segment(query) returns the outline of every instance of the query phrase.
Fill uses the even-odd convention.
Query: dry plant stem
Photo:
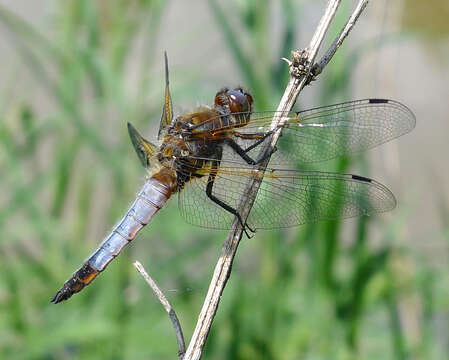
[[[348,20],[344,27],[326,52],[324,56],[313,66],[312,71],[314,76],[320,74],[326,65],[327,65],[350,32],[354,26],[358,19],[361,14],[367,5],[370,0],[360,0],[357,6]]]
[[[230,275],[233,262],[243,231],[239,222],[236,218],[223,246],[221,255],[216,265],[205,301],[201,310],[195,330],[183,360],[196,360],[201,358],[203,348],[206,340],[224,288]],[[340,2],[330,0],[322,18],[308,47],[305,51],[292,53],[293,59],[289,62],[291,77],[278,107],[278,114],[292,109],[298,95],[310,78],[311,65],[314,64],[315,58]],[[242,218],[246,219],[256,198],[257,192],[263,179],[263,174],[268,162],[268,160],[254,171],[254,175],[246,188],[238,209]],[[284,121],[280,115],[273,118],[271,129],[278,129],[273,133],[270,145],[261,151],[261,156],[274,148],[281,133],[281,126]]]
[[[155,294],[158,299],[164,307],[168,314],[173,325],[176,335],[178,346],[178,357],[182,360],[184,356],[185,352],[185,343],[180,323],[175,312],[167,299],[154,280],[152,279],[143,266],[139,261],[135,261],[133,265],[142,276],[151,288]]]

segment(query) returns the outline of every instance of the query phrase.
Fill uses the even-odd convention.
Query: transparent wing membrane
[[[328,160],[339,156],[352,154],[369,149],[396,138],[407,133],[415,127],[415,116],[406,106],[393,100],[377,99],[366,99],[331,105],[294,113],[264,112],[253,113],[248,125],[234,130],[241,134],[260,134],[267,133],[270,129],[271,121],[274,115],[281,116],[286,120],[277,147],[283,155],[274,154],[270,163],[273,166],[284,165],[281,159],[286,158],[303,163],[309,163]],[[250,146],[255,140],[236,139],[242,147]],[[254,158],[258,155],[260,147],[256,147],[247,153]],[[215,134],[220,132],[215,130]],[[265,141],[269,141],[268,137]]]
[[[298,171],[274,169],[267,169],[256,199],[248,219],[248,225],[255,228],[264,229],[287,227],[323,220],[329,220],[375,214],[390,210],[395,207],[396,203],[394,196],[386,187],[376,181],[355,175],[309,171]],[[179,204],[180,212],[187,222],[199,226],[218,229],[229,229],[233,221],[234,216],[210,200],[206,195],[207,176],[191,180],[179,194]],[[223,165],[218,172],[213,187],[213,194],[233,208],[237,208],[245,190],[249,175],[253,169],[237,169]]]
[[[168,59],[167,54],[168,53],[164,52],[165,72],[165,84],[166,84],[164,96],[164,101],[163,108],[158,135],[158,139],[161,139],[165,129],[172,122],[173,118],[173,108],[172,101],[169,88],[169,78]]]
[[[277,145],[278,149],[272,156],[253,207],[248,218],[248,226],[255,228],[267,228],[289,227],[311,222],[375,214],[393,209],[396,203],[394,196],[386,187],[376,181],[355,175],[310,171],[287,170],[291,165],[291,160],[301,163],[308,163],[327,160],[343,155],[359,152],[376,146],[400,136],[412,130],[415,125],[415,117],[407,107],[395,101],[380,99],[367,99],[337,104],[294,113],[265,112],[253,113],[247,125],[233,129],[225,128],[221,130],[215,128],[209,134],[220,137],[220,131],[227,135],[230,131],[234,132],[233,139],[251,159],[257,161],[261,147],[271,139],[263,136],[270,132],[271,121],[274,115],[282,117],[285,123],[282,129],[282,135]],[[209,228],[228,229],[234,220],[233,215],[209,199],[206,190],[209,179],[208,173],[214,171],[215,177],[211,194],[236,210],[249,178],[255,171],[238,153],[229,146],[223,144],[223,155],[217,170],[212,169],[209,165],[216,159],[196,158],[204,176],[195,178],[189,181],[179,195],[179,206],[182,215],[189,223]]]

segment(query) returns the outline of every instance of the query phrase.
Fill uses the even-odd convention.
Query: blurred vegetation
[[[182,322],[187,341],[190,337],[225,233],[192,228],[179,218],[174,200],[90,287],[67,302],[56,306],[49,303],[50,298],[125,211],[145,176],[129,143],[125,125],[128,120],[143,130],[158,123],[162,106],[163,72],[151,74],[153,59],[163,55],[153,51],[166,5],[164,1],[111,1],[69,0],[57,3],[45,35],[0,4],[0,25],[22,60],[6,83],[10,88],[0,95],[0,276],[0,359],[173,359],[176,354],[176,341],[166,314],[130,264],[138,257],[168,294]],[[441,334],[441,319],[448,319],[448,278],[438,269],[427,266],[421,256],[405,245],[406,212],[396,212],[390,220],[363,218],[348,223],[326,222],[288,230],[258,233],[253,240],[243,241],[206,349],[205,359],[406,359],[411,358],[442,359],[447,351],[447,338]],[[296,23],[301,19],[301,4],[288,0],[280,1],[282,24],[275,51],[267,40],[270,35],[270,1],[232,1],[232,14],[217,0],[206,3],[241,76],[241,81],[251,90],[260,110],[275,107],[288,77],[285,66],[277,60],[298,46]],[[326,70],[326,81],[320,83],[320,103],[324,104],[351,98],[351,71],[363,53],[362,47],[340,52]],[[18,94],[14,87],[14,77],[26,67],[40,93]],[[369,163],[363,158],[341,159],[328,165],[333,171],[347,171],[350,166],[368,172]],[[449,239],[449,205],[442,203],[440,207],[442,231],[436,235]],[[129,71],[134,64],[139,36],[145,39],[135,75],[130,86]],[[191,97],[192,82],[183,92],[176,90],[176,78],[170,82],[179,96]],[[380,232],[381,244],[375,247],[371,243],[373,228]],[[337,28],[347,17],[343,7],[336,20]]]
[[[427,37],[436,40],[444,40],[449,34],[449,24],[447,20],[449,16],[449,3],[445,0],[435,0],[430,4],[417,0],[406,0],[406,7],[407,11],[404,12],[403,24],[404,28]]]

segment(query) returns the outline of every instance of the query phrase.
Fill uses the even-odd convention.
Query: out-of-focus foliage
[[[67,302],[56,306],[49,303],[51,296],[79,265],[126,209],[143,180],[144,173],[127,138],[126,122],[131,122],[141,129],[155,128],[161,115],[164,72],[151,73],[153,58],[163,56],[153,51],[156,40],[164,37],[158,26],[168,10],[164,1],[138,1],[73,0],[55,3],[52,19],[43,33],[0,4],[0,26],[20,57],[19,72],[26,72],[37,93],[16,92],[12,79],[0,99],[0,359],[174,359],[177,345],[168,317],[131,266],[132,259],[139,258],[170,297],[183,325],[187,341],[191,334],[225,233],[195,229],[181,221],[174,200],[93,284]],[[262,232],[242,243],[203,357],[211,359],[370,359],[443,358],[445,339],[439,335],[437,320],[446,316],[449,296],[447,275],[423,265],[413,250],[402,245],[406,220],[401,212],[388,221],[360,218],[344,231],[340,222],[327,222],[284,231]],[[271,35],[270,10],[274,1],[235,1],[225,9],[219,0],[205,2],[241,75],[242,83],[252,90],[259,109],[274,108],[288,77],[285,64],[271,59],[289,56],[289,51],[298,46],[296,25],[303,14],[295,1],[280,1],[281,27],[274,50],[267,40]],[[363,53],[340,53],[326,70],[327,81],[320,88],[320,104],[350,98],[351,70]],[[333,171],[347,171],[350,165],[368,170],[368,161],[343,159],[327,165]],[[416,313],[419,336],[412,336],[403,319],[408,313]],[[176,79],[171,79],[172,90],[179,96],[191,97],[195,82],[177,90]],[[443,234],[449,234],[447,204],[441,204]],[[373,228],[380,229],[382,241],[375,249],[370,242]],[[336,20],[340,25],[347,15],[343,9]],[[138,40],[144,38],[143,45],[137,50]]]
[[[435,0],[428,2],[417,0],[406,0],[405,3],[404,10],[403,25],[405,29],[425,35],[430,38],[439,39],[446,38],[449,34],[449,24],[448,20],[449,16],[449,2],[445,0]]]

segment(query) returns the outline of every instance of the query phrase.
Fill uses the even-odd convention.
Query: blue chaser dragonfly
[[[164,106],[158,136],[159,146],[148,141],[129,123],[128,128],[132,143],[143,166],[148,169],[148,178],[127,213],[95,251],[51,299],[54,304],[69,298],[94,280],[165,204],[172,195],[177,193],[180,212],[187,222],[199,226],[218,229],[229,229],[236,216],[248,235],[255,230],[294,226],[317,221],[376,214],[393,209],[396,204],[395,198],[388,188],[372,179],[356,175],[315,171],[295,170],[291,164],[305,164],[322,161],[372,148],[411,131],[415,125],[415,116],[406,106],[396,101],[384,99],[369,99],[352,101],[296,112],[281,113],[284,122],[278,149],[265,157],[257,158],[261,148],[271,139],[270,123],[276,111],[253,112],[253,97],[241,88],[221,90],[216,94],[214,104],[209,107],[200,107],[177,117],[173,117],[172,102],[169,88],[167,59],[165,59],[166,82]],[[248,177],[254,175],[254,167],[268,157],[270,161],[253,207],[247,220],[243,221],[236,209],[243,194]]]

